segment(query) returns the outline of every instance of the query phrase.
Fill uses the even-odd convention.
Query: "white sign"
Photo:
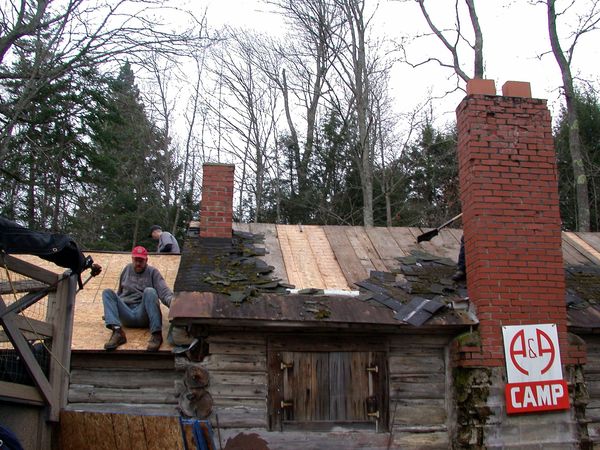
[[[555,324],[539,324],[535,325],[507,326],[502,327],[508,380],[509,383],[514,383],[562,379],[562,369],[557,329]]]
[[[504,326],[502,329],[508,380],[505,390],[507,413],[511,414],[563,409],[569,409],[569,400],[566,382],[562,378],[562,368],[557,329],[555,324],[538,324],[536,325]]]

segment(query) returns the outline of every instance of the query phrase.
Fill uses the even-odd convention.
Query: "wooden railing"
[[[0,270],[19,274],[30,278],[27,283],[23,282],[19,283],[8,280],[10,291],[3,290],[3,294],[28,293],[8,304],[0,293],[0,324],[4,333],[0,333],[0,341],[5,342],[9,341],[21,359],[34,382],[35,386],[31,386],[4,381],[0,381],[0,399],[18,403],[44,405],[48,406],[48,421],[58,422],[61,408],[65,407],[68,388],[74,306],[77,284],[77,276],[68,271],[60,275],[30,263],[0,252]],[[37,360],[28,341],[51,339],[49,371],[46,375]],[[47,308],[44,321],[27,316],[27,310],[48,295]]]

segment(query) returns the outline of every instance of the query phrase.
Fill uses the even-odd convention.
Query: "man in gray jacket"
[[[150,229],[150,237],[158,241],[157,252],[160,253],[180,253],[180,248],[178,242],[174,236],[170,233],[162,230],[159,225],[153,225]]]
[[[141,246],[137,246],[132,251],[132,263],[127,265],[122,271],[117,292],[107,289],[103,291],[102,296],[104,311],[104,318],[106,327],[112,330],[112,335],[104,346],[105,350],[113,350],[127,342],[126,335],[120,324],[130,327],[137,328],[150,327],[151,337],[148,343],[147,351],[157,351],[162,343],[162,315],[158,299],[169,308],[174,296],[159,271],[155,268],[147,264],[148,258],[147,250]]]

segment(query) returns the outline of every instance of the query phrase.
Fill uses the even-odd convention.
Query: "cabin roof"
[[[406,305],[415,297],[434,297],[441,291],[446,302],[454,303],[455,309],[450,308],[435,312],[419,329],[434,327],[459,327],[476,321],[459,304],[467,297],[463,285],[444,292],[445,285],[439,281],[447,278],[454,268],[447,261],[456,262],[462,230],[444,229],[430,241],[417,244],[416,237],[426,230],[417,228],[399,228],[277,225],[271,224],[235,224],[234,229],[240,232],[264,235],[264,241],[253,244],[259,249],[264,247],[265,255],[257,257],[273,268],[269,276],[300,289],[310,288],[347,291],[360,290],[360,297],[323,295],[317,291],[309,295],[284,295],[276,288],[268,288],[262,292],[262,302],[254,298],[236,304],[228,296],[212,292],[204,293],[177,288],[175,279],[185,273],[189,278],[198,274],[192,271],[179,272],[180,262],[184,268],[186,250],[195,238],[186,238],[183,259],[180,255],[150,254],[149,263],[159,269],[178,298],[170,311],[163,306],[163,328],[165,337],[169,326],[169,314],[175,321],[192,322],[315,327],[355,327],[376,326],[383,331],[402,324],[406,329],[417,329],[396,319],[392,310],[373,297],[385,299],[386,295],[374,295],[376,285]],[[570,327],[591,332],[600,326],[600,233],[562,232],[562,244],[567,284],[567,298]],[[77,294],[72,345],[73,351],[104,351],[102,346],[111,333],[103,326],[101,292],[107,288],[116,289],[120,272],[130,260],[129,252],[85,252],[104,268],[100,276],[93,279]],[[116,351],[144,351],[149,336],[147,330],[127,329],[128,342]],[[19,255],[18,257],[58,273],[64,270],[35,256]],[[355,285],[364,281],[371,285],[371,290]],[[426,261],[428,254],[439,259]],[[167,342],[160,349],[170,351]],[[440,258],[448,258],[443,265]],[[433,290],[429,294],[421,289]]]
[[[176,323],[194,323],[219,325],[274,326],[284,327],[297,326],[317,328],[363,326],[407,328],[416,326],[445,327],[469,326],[477,323],[476,317],[464,309],[467,294],[465,286],[450,282],[459,248],[462,231],[457,229],[445,229],[429,242],[417,243],[417,237],[426,230],[418,228],[278,225],[268,224],[236,224],[234,236],[243,238],[245,233],[262,237],[251,245],[267,249],[260,258],[273,268],[269,279],[247,283],[260,292],[260,302],[243,293],[249,289],[230,281],[239,275],[236,269],[222,265],[215,270],[214,261],[228,254],[233,260],[246,253],[246,248],[236,255],[233,247],[225,240],[191,238],[186,245],[175,287],[178,299],[170,310],[170,318]],[[579,311],[594,309],[592,293],[600,289],[600,279],[591,274],[593,267],[600,267],[600,235],[593,233],[563,233],[563,251],[571,303],[579,306],[570,319],[570,325],[590,327],[600,326],[600,316]],[[269,292],[280,288],[273,280],[302,289],[316,288],[342,291],[361,290],[360,297],[344,297],[334,294],[312,293],[315,298]],[[581,268],[586,268],[588,288],[583,290]]]

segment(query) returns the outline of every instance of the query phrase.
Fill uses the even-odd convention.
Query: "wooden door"
[[[383,411],[387,405],[386,395],[387,381],[385,358],[385,352],[303,351],[277,351],[278,367],[281,372],[281,393],[280,410],[282,425],[287,428],[326,429],[334,425],[345,425],[363,428],[374,428],[385,429],[387,425],[382,423],[384,416]]]

